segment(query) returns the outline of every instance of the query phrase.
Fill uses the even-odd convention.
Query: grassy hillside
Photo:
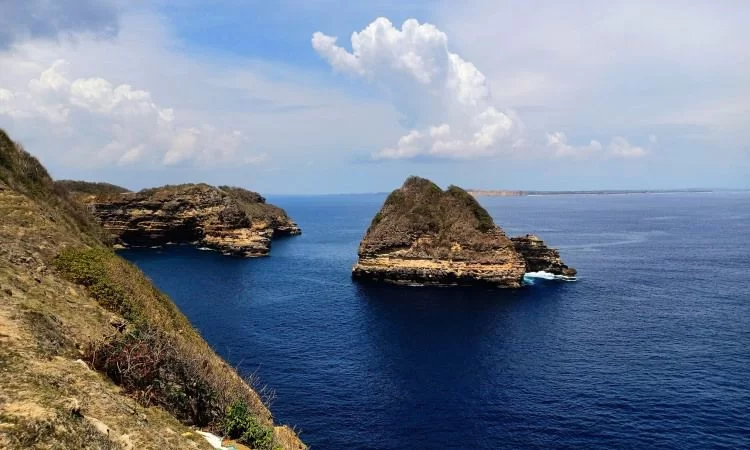
[[[130,192],[127,188],[104,182],[92,182],[73,180],[55,180],[55,185],[73,195],[93,195],[116,194]]]
[[[276,426],[262,396],[214,353],[167,296],[156,289],[141,271],[115,254],[108,246],[102,230],[68,194],[69,185],[54,182],[41,164],[12,141],[0,129],[0,387],[0,448],[125,448],[211,448],[195,431],[195,427],[228,435],[254,448],[305,448],[288,427]]]

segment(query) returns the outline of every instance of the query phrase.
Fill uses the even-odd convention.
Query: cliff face
[[[493,286],[515,288],[523,285],[523,275],[527,272],[543,270],[572,277],[576,272],[562,263],[557,250],[551,249],[535,236],[509,239],[471,195],[458,187],[452,186],[445,191],[426,179],[411,176],[401,188],[390,193],[381,210],[375,217],[359,247],[359,259],[353,270],[353,277],[402,284],[456,285],[488,284]]]
[[[526,265],[526,272],[538,272],[542,271],[567,277],[576,277],[577,270],[569,267],[562,262],[559,252],[557,249],[547,247],[543,240],[532,234],[526,234],[528,235],[510,238],[516,250],[521,254],[525,261]]]
[[[76,198],[88,206],[90,211],[111,234],[119,244],[126,246],[159,246],[171,243],[191,243],[197,246],[214,249],[228,255],[251,257],[268,255],[272,237],[301,234],[301,230],[287,215],[284,210],[268,203],[259,194],[236,187],[215,187],[204,184],[187,184],[148,189],[133,193],[125,192],[88,193],[80,189],[73,192]]]
[[[494,224],[490,216],[471,195],[453,185],[444,192],[438,186],[426,179],[411,177],[398,189],[389,195],[383,207],[374,219],[359,247],[359,260],[353,269],[353,277],[405,284],[459,285],[472,284],[488,284],[503,287],[521,287],[525,270],[525,263],[503,231]]]
[[[218,357],[167,296],[156,289],[141,271],[115,254],[105,243],[107,233],[86,213],[86,208],[71,199],[63,186],[55,185],[43,166],[0,131],[0,449],[52,448],[57,449],[212,449],[193,427],[227,435],[225,416],[234,410],[236,420],[253,424],[254,436],[240,436],[252,448],[304,449],[303,445],[289,427],[274,426],[273,417],[261,398],[225,361]],[[236,414],[238,404],[244,408],[242,415]]]

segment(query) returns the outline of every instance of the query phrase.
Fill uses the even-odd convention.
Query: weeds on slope
[[[264,389],[259,390],[264,399],[247,386],[254,386],[254,377],[243,379],[211,350],[169,298],[155,288],[141,271],[105,247],[66,249],[55,259],[54,266],[69,280],[86,287],[90,295],[104,307],[122,316],[127,324],[117,324],[111,336],[87,349],[86,354],[93,367],[104,373],[144,406],[159,406],[170,412],[184,423],[206,428],[226,434],[242,443],[258,449],[274,449],[272,418],[265,403],[273,397]]]

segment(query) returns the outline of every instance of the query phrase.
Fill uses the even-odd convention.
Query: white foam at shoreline
[[[539,271],[537,272],[528,272],[524,274],[524,279],[532,284],[534,279],[554,280],[571,281],[576,281],[576,277],[572,277],[561,275],[557,275],[549,272],[543,271]]]

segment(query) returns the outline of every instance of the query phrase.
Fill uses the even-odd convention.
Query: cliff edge
[[[145,247],[187,243],[200,247],[213,249],[228,255],[247,257],[266,256],[270,251],[272,238],[300,234],[301,230],[283,209],[267,203],[260,194],[237,187],[222,186],[216,187],[205,184],[171,185],[147,189],[137,192],[128,192],[117,186],[101,183],[74,182],[65,180],[58,183],[69,190],[76,200],[86,205],[91,213],[112,236],[116,243],[124,246]]]
[[[306,448],[289,427],[275,425],[263,395],[218,357],[169,298],[154,287],[141,271],[115,254],[107,244],[108,234],[89,216],[85,208],[69,196],[65,186],[55,185],[42,165],[0,131],[0,448],[17,449],[43,448],[68,449],[212,449],[197,430],[205,430],[229,436],[255,449],[302,449]]]
[[[516,288],[522,286],[524,274],[533,271],[549,271],[556,274],[575,275],[575,270],[567,267],[560,260],[558,250],[550,249],[539,239],[533,236],[509,239],[474,197],[459,187],[451,186],[445,191],[427,179],[410,176],[403,185],[388,196],[381,210],[377,213],[359,246],[358,260],[351,274],[356,279],[383,281],[398,284],[443,285],[490,285],[500,287]]]
[[[577,273],[576,269],[569,267],[562,261],[558,250],[547,246],[542,239],[535,235],[531,234],[527,234],[524,236],[512,237],[511,240],[516,250],[521,254],[525,261],[526,265],[526,272],[545,272],[560,276],[571,278],[575,277]]]

